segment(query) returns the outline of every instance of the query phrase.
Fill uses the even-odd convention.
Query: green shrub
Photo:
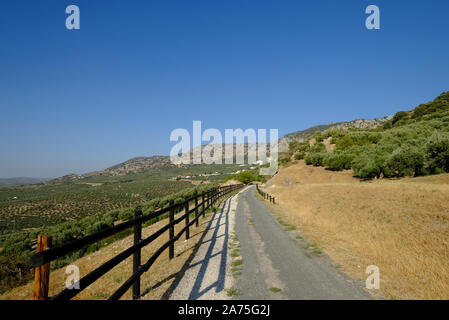
[[[357,176],[363,179],[372,179],[376,177],[379,177],[382,171],[382,169],[381,165],[368,155],[362,155],[361,157],[355,158],[352,164],[352,168],[356,176]]]
[[[302,152],[308,152],[310,149],[310,145],[308,141],[306,141],[301,143],[300,143],[297,149],[297,151]]]
[[[351,164],[354,159],[356,156],[355,154],[347,152],[336,152],[329,154],[327,158],[325,163],[326,167],[332,170],[339,171],[346,169],[351,169]]]
[[[237,174],[231,175],[230,177],[242,183],[247,184],[253,181],[257,181],[257,177],[255,175],[253,171],[244,171]]]
[[[321,142],[320,143],[316,143],[309,149],[311,153],[315,153],[324,152],[326,151],[326,149],[325,145]]]
[[[297,141],[291,141],[289,144],[289,150],[290,154],[293,154],[299,147],[300,143]]]
[[[305,158],[306,165],[307,164],[317,166],[324,166],[325,162],[326,159],[329,154],[326,152],[310,152]]]
[[[301,160],[305,158],[306,154],[306,152],[303,152],[299,151],[295,154],[294,158],[297,160]]]
[[[131,219],[134,215],[134,210],[133,212],[132,208],[121,209],[118,215],[118,219],[123,221]]]
[[[288,157],[283,157],[279,159],[279,163],[282,165],[286,164],[290,162],[290,158]]]
[[[399,111],[393,116],[392,123],[393,126],[399,122],[400,121],[407,118],[408,116],[408,112],[406,111]]]
[[[429,168],[432,173],[440,172],[442,171],[449,172],[449,134],[434,133],[428,140],[426,147],[426,152],[428,163]]]
[[[385,176],[390,177],[416,176],[425,174],[424,168],[425,166],[425,154],[423,151],[411,146],[406,145],[395,150],[388,158],[386,162],[385,167],[383,171]]]

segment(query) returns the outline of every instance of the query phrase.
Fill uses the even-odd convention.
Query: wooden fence
[[[269,194],[263,191],[259,188],[258,184],[256,184],[256,188],[258,192],[264,199],[268,200],[274,204],[275,204],[275,197],[273,197]]]
[[[190,236],[190,227],[194,224],[199,225],[199,217],[204,214],[215,202],[234,191],[243,187],[242,184],[219,187],[194,196],[181,203],[170,202],[169,206],[152,213],[143,215],[141,210],[137,210],[133,219],[90,235],[57,246],[51,247],[51,237],[39,236],[37,246],[37,253],[31,257],[31,262],[35,270],[34,300],[69,300],[75,296],[127,258],[133,255],[133,273],[112,295],[108,300],[119,300],[132,286],[132,296],[134,300],[140,298],[140,278],[143,273],[147,272],[159,256],[168,248],[170,260],[174,257],[174,243],[185,233],[187,240]],[[91,244],[95,243],[130,228],[134,228],[134,241],[133,245],[84,276],[78,282],[49,298],[48,295],[50,268],[50,262]],[[146,221],[160,216],[165,213],[169,213],[168,224],[146,238],[142,240],[142,226]],[[169,240],[165,243],[142,265],[141,261],[141,250],[167,231],[169,232]],[[185,220],[185,227],[175,235],[175,225]],[[175,213],[184,209],[184,213],[179,217],[175,219]],[[190,221],[191,214],[195,217]],[[195,205],[190,208],[192,201]]]

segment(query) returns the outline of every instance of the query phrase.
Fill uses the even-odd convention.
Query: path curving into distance
[[[297,300],[312,299],[372,299],[371,295],[363,289],[363,283],[351,278],[335,267],[330,259],[324,254],[314,254],[302,247],[300,242],[280,224],[260,198],[255,196],[255,186],[249,186],[225,201],[217,212],[212,215],[208,227],[200,241],[195,256],[182,272],[182,276],[174,284],[168,298],[184,300],[209,299],[246,299],[250,300],[283,299]]]
[[[372,299],[371,295],[363,289],[364,283],[354,280],[336,268],[330,259],[324,254],[315,254],[303,248],[300,241],[286,231],[262,201],[255,196],[255,187],[250,187],[242,192],[237,209],[235,231],[240,241],[241,255],[243,260],[241,276],[235,286],[241,293],[238,299],[291,299],[295,300],[304,299]]]

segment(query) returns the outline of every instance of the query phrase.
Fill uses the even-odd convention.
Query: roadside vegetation
[[[408,176],[422,176],[449,172],[449,91],[438,96],[434,101],[420,105],[410,111],[399,111],[395,116],[380,127],[366,130],[356,129],[329,129],[323,132],[317,132],[307,141],[301,143],[294,141],[290,143],[290,151],[282,157],[281,162],[289,162],[291,158],[298,160],[304,159],[307,165],[322,166],[330,170],[338,171],[352,169],[355,176],[364,179],[383,178],[381,177],[394,178]],[[325,140],[333,146],[332,150],[326,149]]]
[[[240,182],[246,184],[257,181],[264,183],[267,180],[265,176],[258,174],[258,169],[254,170],[243,171],[236,174],[230,175],[225,178],[225,182],[231,180],[235,180]]]
[[[318,257],[325,253],[347,274],[364,282],[367,276],[365,272],[367,266],[374,265],[379,266],[381,281],[379,293],[388,299],[449,299],[449,246],[449,173],[412,178],[408,177],[397,179],[378,179],[370,181],[359,181],[350,170],[340,171],[327,170],[323,167],[306,165],[303,159],[287,167],[280,168],[279,173],[263,188],[276,197],[277,205],[269,207],[287,223],[293,225],[299,233],[298,242],[311,254]]]
[[[105,213],[112,210],[126,208],[147,202],[153,199],[169,195],[191,187],[194,185],[222,181],[228,174],[242,168],[236,165],[213,165],[208,166],[194,165],[184,168],[170,168],[150,169],[144,172],[120,176],[102,175],[93,176],[73,181],[55,180],[48,182],[34,185],[0,188],[0,235],[78,220],[93,215]],[[190,177],[190,179],[176,179],[180,177]]]
[[[127,207],[117,208],[103,212],[92,211],[97,207],[89,207],[91,214],[81,215],[74,215],[62,222],[45,224],[45,209],[41,208],[38,224],[31,228],[24,228],[20,231],[4,230],[4,234],[0,236],[0,293],[28,282],[33,276],[30,260],[32,253],[32,241],[37,239],[38,234],[45,234],[53,237],[53,245],[57,245],[97,232],[133,217],[136,205],[140,207],[145,215],[168,205],[169,201],[181,202],[197,193],[216,187],[216,183],[201,184],[195,187],[187,182],[174,182],[170,184],[165,184],[156,178],[157,174],[153,173],[156,181],[151,184],[145,179],[127,182],[118,179],[123,182],[115,186],[120,189],[120,185],[133,185],[138,188],[145,188],[148,197],[142,197],[139,201],[126,203]],[[128,230],[97,243],[86,247],[52,263],[52,269],[57,269],[116,240],[125,237],[132,231]],[[41,194],[36,195],[37,198],[44,197],[44,192],[53,188],[57,190],[46,196],[57,206],[59,200],[58,194],[63,193],[65,197],[69,197],[70,193],[65,191],[77,187],[64,183],[62,187],[55,185],[28,186],[23,188],[37,188]],[[101,186],[97,187],[87,186],[91,188],[99,188],[98,190],[87,194],[92,202],[100,204],[103,202],[95,195],[108,193],[108,189]],[[144,226],[147,226],[167,217],[163,215],[147,222]],[[2,189],[2,194],[14,192],[16,195],[18,190],[12,191],[8,189]],[[74,192],[72,201],[76,202],[78,193]],[[31,204],[37,199],[29,196],[28,200]],[[29,190],[24,190],[22,194],[23,197]],[[54,199],[50,199],[50,195],[55,195]],[[163,187],[168,188],[162,193]],[[125,192],[129,197],[133,198],[130,194]],[[128,180],[133,178],[128,176]],[[155,184],[159,182],[159,187]],[[60,212],[63,217],[64,212]]]

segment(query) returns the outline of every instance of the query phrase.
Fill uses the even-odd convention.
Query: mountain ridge
[[[304,142],[308,137],[312,135],[316,132],[325,130],[333,128],[340,129],[347,129],[351,128],[360,129],[370,129],[383,124],[393,118],[393,114],[388,116],[371,119],[357,119],[349,121],[337,122],[332,122],[327,124],[323,124],[310,127],[304,130],[296,131],[285,135],[279,139],[279,152],[284,152],[288,151],[290,142],[295,141],[300,142]]]
[[[0,187],[10,187],[24,185],[34,184],[41,183],[52,179],[50,178],[42,178],[22,177],[14,177],[10,178],[0,178]]]
[[[120,176],[138,173],[153,169],[159,169],[179,167],[183,167],[188,166],[181,163],[172,163],[170,157],[171,156],[156,155],[152,156],[138,156],[125,161],[102,170],[98,170],[83,174],[77,174],[71,173],[50,181],[73,181],[95,176],[100,176],[104,175],[113,176]],[[293,132],[285,135],[278,140],[278,148],[279,152],[284,152],[288,151],[289,143],[293,141],[302,142],[317,131],[321,131],[332,128],[338,128],[347,129],[351,128],[364,129],[370,129],[391,120],[394,116],[385,116],[385,117],[370,119],[357,119],[349,121],[335,122],[313,126],[303,130]],[[200,148],[200,146],[190,150],[190,155],[193,164],[195,158],[192,150]],[[248,144],[244,143],[244,155],[247,156],[248,150]],[[222,146],[222,156],[223,162],[226,158],[224,152],[224,143]],[[234,153],[238,144],[234,144],[233,148]],[[203,145],[201,148],[207,147],[209,145]]]

